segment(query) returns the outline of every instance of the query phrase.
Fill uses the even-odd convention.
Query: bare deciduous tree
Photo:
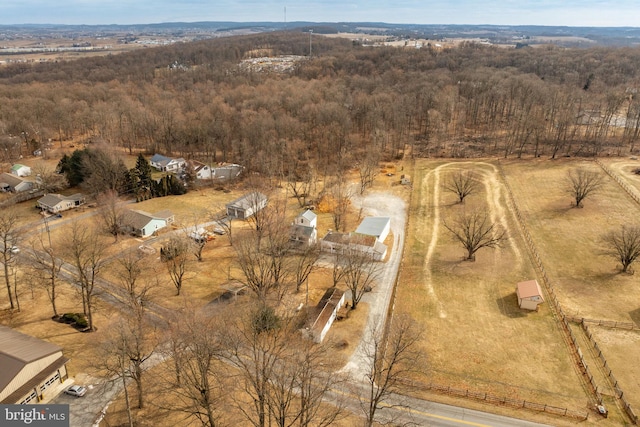
[[[371,290],[380,272],[379,264],[374,258],[372,254],[358,247],[351,245],[344,250],[339,258],[339,262],[342,269],[342,277],[351,293],[351,309],[354,310],[366,292]],[[351,243],[357,244],[357,239]]]
[[[52,246],[47,219],[45,219],[45,226],[48,237],[46,241],[41,234],[31,242],[32,255],[31,262],[32,277],[34,278],[35,284],[45,289],[51,304],[54,318],[59,316],[56,305],[58,280],[63,261],[56,256],[57,250]]]
[[[597,191],[604,183],[603,176],[599,173],[582,169],[576,169],[568,171],[565,183],[565,191],[571,195],[575,201],[575,206],[580,208],[583,207],[583,200]]]
[[[463,203],[465,198],[478,190],[478,182],[474,174],[470,171],[458,171],[451,174],[449,174],[443,186],[445,190],[453,193],[458,197],[459,203]]]
[[[189,238],[185,236],[174,236],[170,238],[168,243],[161,248],[161,258],[165,263],[171,281],[177,290],[177,294],[179,296],[188,270],[190,250],[191,243]]]
[[[299,292],[302,285],[307,281],[309,276],[313,271],[316,263],[320,256],[320,248],[318,244],[314,244],[309,246],[305,246],[292,253],[291,257],[293,258],[292,263],[295,279],[295,288],[296,292]]]
[[[95,330],[93,319],[93,312],[97,281],[101,273],[106,261],[105,257],[106,245],[99,234],[92,229],[89,229],[78,221],[74,221],[71,225],[69,234],[66,240],[66,246],[70,254],[75,270],[76,279],[81,288],[83,307],[84,314],[87,316],[89,331]]]
[[[107,233],[111,234],[117,243],[119,235],[123,232],[123,228],[126,210],[119,198],[117,191],[110,189],[98,195],[97,199],[97,203],[99,207],[98,213],[103,227]]]
[[[506,239],[506,231],[501,228],[500,225],[492,223],[486,212],[474,211],[475,212],[462,214],[452,223],[443,222],[444,227],[451,232],[456,239],[461,242],[467,252],[467,260],[475,260],[475,254],[479,249],[487,247],[492,248],[499,247],[502,241]]]
[[[32,169],[33,174],[36,176],[36,181],[38,188],[46,193],[53,193],[65,188],[69,185],[64,174],[58,174],[52,169],[47,166],[45,162],[37,162]]]
[[[360,194],[364,194],[365,190],[373,185],[375,179],[379,172],[379,166],[380,154],[377,147],[370,147],[359,163],[360,190]]]
[[[15,273],[14,269],[16,261],[16,249],[14,249],[18,243],[18,215],[16,210],[11,208],[2,208],[0,211],[0,261],[3,265],[3,274],[7,289],[10,306],[12,310],[16,307],[17,301],[17,297],[12,290],[11,283],[11,279]]]
[[[225,384],[224,372],[228,369],[222,365],[221,359],[225,348],[222,339],[222,323],[218,317],[192,307],[188,307],[179,313],[180,317],[173,320],[169,339],[171,343],[169,355],[174,359],[175,373],[179,380],[176,384],[174,377],[166,380],[167,394],[173,398],[164,403],[171,412],[178,410],[186,414],[187,418],[197,419],[203,426],[214,427],[219,424],[223,415],[228,388]]]
[[[622,272],[628,272],[630,266],[640,255],[640,227],[636,226],[622,226],[619,230],[611,231],[603,236],[603,241],[606,253],[620,262],[622,267]]]
[[[415,321],[405,314],[393,318],[389,329],[385,335],[380,327],[373,326],[370,332],[371,340],[366,347],[365,357],[367,362],[364,393],[361,397],[361,406],[366,418],[366,426],[370,427],[375,425],[376,414],[385,407],[384,403],[392,394],[401,391],[401,379],[405,378],[410,374],[417,371],[421,365],[419,361],[422,357],[416,345],[420,337],[420,333],[416,326]]]

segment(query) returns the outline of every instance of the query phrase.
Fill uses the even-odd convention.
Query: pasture
[[[424,336],[421,344],[427,357],[427,382],[536,402],[579,411],[591,411],[589,419],[609,424],[622,422],[621,414],[613,410],[606,421],[599,419],[592,410],[592,396],[552,310],[549,298],[535,313],[518,308],[515,287],[517,282],[534,278],[543,286],[542,279],[532,260],[509,198],[506,185],[511,188],[515,201],[563,310],[567,315],[626,322],[635,322],[640,294],[635,276],[619,273],[615,261],[603,253],[601,239],[603,233],[622,224],[633,224],[637,217],[639,205],[594,161],[559,160],[501,161],[466,161],[420,160],[415,162],[414,183],[407,236],[407,249],[397,288],[396,311],[411,313],[424,328]],[[443,225],[464,211],[485,210],[493,221],[507,232],[508,239],[497,249],[484,248],[477,252],[475,262],[465,261],[465,251]],[[562,188],[567,171],[577,166],[600,172],[606,178],[600,192],[586,199],[582,209],[571,207],[572,197]],[[453,193],[443,190],[443,183],[457,170],[472,170],[482,185],[460,205]],[[640,347],[635,340],[627,340],[623,355],[618,350],[620,345],[610,347],[616,364],[615,374],[620,382],[632,380],[634,372],[624,367],[634,363],[631,357]],[[640,192],[640,179],[627,172],[629,185],[636,185]],[[610,170],[629,171],[631,165],[618,166],[612,161]]]

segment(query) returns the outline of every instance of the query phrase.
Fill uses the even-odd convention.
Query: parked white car
[[[69,387],[64,391],[64,392],[69,395],[77,397],[81,397],[85,395],[87,391],[85,387],[77,385],[73,385]]]

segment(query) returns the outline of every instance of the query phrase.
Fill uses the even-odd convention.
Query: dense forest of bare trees
[[[306,34],[286,32],[196,42],[80,61],[29,65],[17,64],[0,69],[0,154],[7,161],[42,147],[46,143],[77,136],[122,146],[131,151],[162,152],[213,161],[235,161],[263,174],[284,177],[297,174],[333,175],[365,150],[384,159],[402,155],[463,157],[496,154],[504,157],[623,154],[635,151],[640,131],[640,103],[637,96],[640,50],[627,48],[564,49],[553,47],[514,49],[492,47],[468,43],[452,49],[369,47],[343,40],[316,37],[312,58],[301,61],[289,73],[253,72],[237,67],[241,59],[268,52],[272,55],[309,53]],[[185,67],[168,69],[176,61]]]

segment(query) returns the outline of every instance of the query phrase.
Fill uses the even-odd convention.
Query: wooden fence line
[[[581,326],[589,340],[589,341],[598,354],[598,356],[603,365],[604,370],[612,386],[616,396],[621,402],[624,409],[627,414],[636,425],[638,422],[638,418],[625,396],[624,392],[620,387],[617,380],[608,364],[606,359],[592,333],[587,323],[590,323],[583,321],[580,322]],[[591,323],[600,324],[596,322],[589,322]]]
[[[467,389],[463,389],[431,383],[418,383],[414,381],[402,379],[400,382],[411,388],[440,392],[441,393],[478,400],[497,405],[508,406],[516,408],[523,408],[581,420],[586,420],[589,414],[588,411],[578,411],[546,404],[517,399],[513,399],[503,396],[498,396],[490,393],[482,392],[477,392]]]
[[[640,204],[640,196],[625,182],[621,178],[602,163],[600,159],[596,158],[595,161],[600,167],[624,189],[636,203]]]
[[[535,264],[541,275],[543,284],[551,300],[552,313],[556,319],[558,319],[562,330],[568,339],[567,342],[572,350],[577,356],[577,367],[579,371],[583,373],[588,380],[591,387],[591,391],[598,404],[602,404],[602,396],[598,391],[598,386],[595,381],[594,377],[590,372],[577,340],[572,331],[562,308],[557,298],[552,284],[547,275],[530,233],[529,233],[522,215],[515,201],[515,198],[509,185],[503,170],[500,164],[498,164],[498,170],[508,194],[508,200],[516,216],[529,250],[533,257]]]

